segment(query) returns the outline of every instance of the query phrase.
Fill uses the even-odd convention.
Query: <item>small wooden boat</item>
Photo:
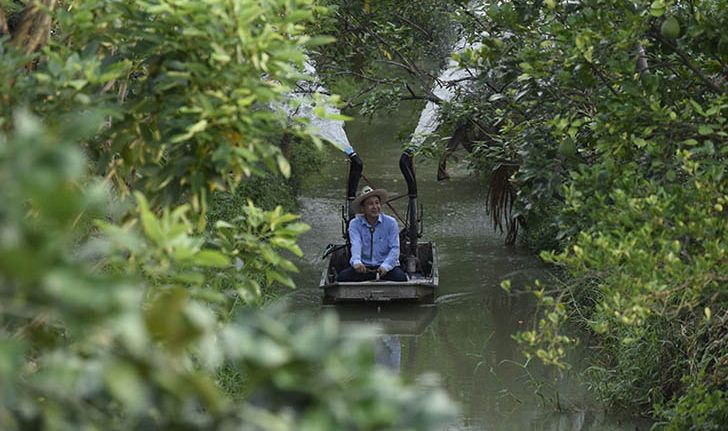
[[[358,155],[354,152],[349,155],[351,161],[347,189],[347,201],[342,208],[342,234],[347,243],[335,245],[330,245],[324,253],[325,263],[319,285],[324,294],[324,302],[330,303],[360,301],[415,301],[433,303],[439,280],[437,254],[435,244],[431,242],[418,242],[422,232],[422,223],[418,215],[421,211],[416,203],[417,189],[412,161],[413,153],[407,149],[401,156],[399,164],[407,184],[408,192],[405,196],[409,197],[406,217],[400,220],[404,226],[400,234],[400,262],[409,279],[403,282],[386,281],[377,279],[363,282],[337,282],[337,276],[339,272],[349,266],[350,253],[348,238],[348,224],[354,216],[351,204],[355,198],[356,189],[363,169],[363,163]]]
[[[350,255],[345,244],[336,245],[326,258],[326,263],[321,276],[320,285],[324,293],[324,301],[328,303],[358,301],[416,301],[432,304],[439,279],[436,248],[434,242],[418,243],[417,261],[414,272],[408,272],[409,281],[403,282],[397,282],[381,280],[375,280],[363,282],[338,282],[336,278],[337,274],[348,266]]]

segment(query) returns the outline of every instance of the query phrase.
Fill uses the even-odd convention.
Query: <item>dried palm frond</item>
[[[493,170],[491,174],[486,197],[487,205],[487,212],[491,216],[491,220],[495,229],[501,232],[506,231],[506,244],[511,245],[515,243],[518,229],[518,219],[512,216],[512,210],[516,196],[516,191],[509,179],[516,172],[517,168],[514,164],[501,163]]]

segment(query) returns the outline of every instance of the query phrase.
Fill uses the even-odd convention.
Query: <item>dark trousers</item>
[[[367,267],[369,271],[362,273],[356,272],[353,267],[349,266],[338,274],[338,278],[337,281],[342,282],[357,282],[375,280],[376,278],[376,266],[371,267]],[[406,273],[398,266],[396,266],[379,279],[381,280],[402,282],[403,281],[408,281]]]

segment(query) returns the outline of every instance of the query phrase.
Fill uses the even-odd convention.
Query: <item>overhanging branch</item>
[[[725,90],[712,80],[701,70],[693,64],[689,56],[675,44],[655,32],[651,32],[651,36],[675,52],[682,63],[692,71],[709,89],[719,94],[723,94]]]

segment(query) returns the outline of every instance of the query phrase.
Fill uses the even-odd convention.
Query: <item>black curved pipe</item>
[[[413,164],[413,151],[409,149],[404,151],[400,158],[399,167],[407,183],[408,193],[409,198],[408,205],[408,214],[407,229],[408,247],[406,251],[408,261],[405,265],[408,272],[414,272],[414,266],[416,261],[417,251],[418,228],[417,223],[418,218],[417,211],[417,190],[416,179]],[[409,262],[411,259],[412,263]]]
[[[408,149],[403,152],[400,158],[399,163],[400,169],[407,183],[408,191],[408,195],[411,197],[416,197],[417,193],[417,188],[415,175],[413,165],[413,151]]]
[[[351,206],[352,201],[355,199],[359,181],[363,170],[363,162],[356,152],[352,152],[349,157],[351,163],[350,165],[347,186],[347,202],[349,214],[349,218],[353,217]]]

